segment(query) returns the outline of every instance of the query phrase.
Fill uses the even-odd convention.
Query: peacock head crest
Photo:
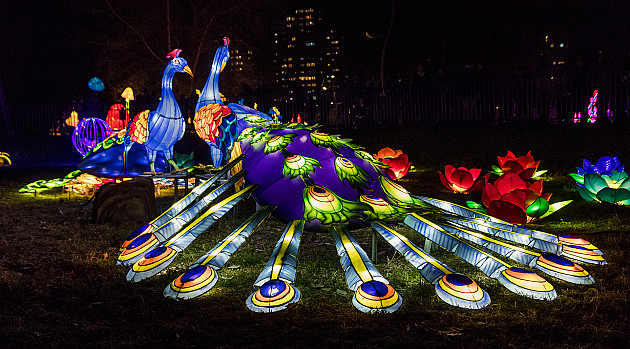
[[[168,64],[171,64],[177,73],[178,72],[184,72],[190,75],[190,76],[194,76],[191,70],[188,65],[187,61],[182,57],[179,57],[179,54],[183,51],[180,49],[175,49],[166,55],[167,58],[171,58],[171,62]]]

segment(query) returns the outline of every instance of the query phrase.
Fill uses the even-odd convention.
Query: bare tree
[[[106,6],[103,15],[111,17],[114,23],[122,24],[121,29],[114,26],[101,36],[102,50],[99,61],[99,67],[105,80],[113,90],[114,95],[119,94],[125,87],[130,85],[141,94],[145,92],[153,93],[160,84],[156,82],[166,62],[165,54],[174,48],[181,48],[195,76],[194,85],[186,84],[187,90],[179,89],[179,93],[191,94],[195,88],[201,88],[207,77],[215,48],[222,43],[222,36],[228,36],[258,44],[263,42],[262,38],[269,29],[266,24],[270,22],[270,16],[281,16],[280,6],[285,1],[227,0],[165,0],[165,2],[145,1],[126,2],[114,0],[103,0]],[[179,87],[175,86],[177,92]]]

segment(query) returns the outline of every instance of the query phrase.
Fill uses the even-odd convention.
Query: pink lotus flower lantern
[[[521,179],[526,180],[538,177],[547,171],[546,170],[538,171],[538,167],[541,161],[535,161],[531,154],[531,150],[524,156],[516,157],[510,150],[505,157],[498,156],[499,167],[493,165],[493,169],[492,173],[499,175],[510,173],[518,175]]]
[[[454,166],[450,165],[445,166],[444,174],[439,172],[441,182],[449,189],[459,193],[467,194],[471,192],[482,190],[490,175],[489,173],[481,177],[481,169],[474,168],[468,169],[464,167],[455,168]]]
[[[382,149],[376,154],[374,154],[374,158],[379,161],[390,167],[381,167],[392,179],[400,179],[406,175],[409,171],[412,163],[409,160],[407,155],[403,154],[402,150],[394,150],[388,147]]]

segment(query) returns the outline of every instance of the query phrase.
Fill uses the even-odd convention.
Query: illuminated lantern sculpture
[[[526,182],[513,173],[509,173],[502,176],[493,183],[486,183],[482,195],[482,200],[484,204],[488,209],[488,214],[495,217],[513,224],[526,224],[536,218],[543,216],[549,209],[549,199],[551,195],[548,193],[542,194],[542,179],[532,184]]]
[[[488,180],[490,176],[489,173],[480,177],[481,169],[473,168],[469,170],[464,167],[455,168],[454,166],[450,165],[445,166],[444,174],[439,172],[441,182],[449,189],[455,192],[467,194],[468,193],[482,190],[484,185]]]
[[[586,159],[583,160],[583,168],[577,167],[577,173],[568,174],[576,181],[578,191],[581,197],[588,201],[606,202],[623,205],[630,205],[630,180],[626,180],[628,176],[623,165],[622,165],[617,157],[606,156],[601,158],[594,165]]]
[[[538,171],[538,167],[541,161],[535,161],[531,154],[531,150],[524,156],[516,157],[510,150],[505,157],[498,156],[499,168],[495,165],[492,166],[493,170],[489,172],[500,176],[509,173],[514,173],[524,180],[534,179],[539,177],[543,174],[547,172],[547,170]]]
[[[87,118],[80,121],[75,128],[72,135],[72,142],[76,150],[83,156],[89,151],[112,134],[112,129],[106,122],[98,118]]]
[[[128,112],[126,108],[122,104],[118,103],[112,105],[109,110],[106,117],[106,121],[110,126],[113,131],[118,131],[124,129],[124,124],[120,114],[122,110],[126,115]]]
[[[162,91],[160,101],[155,111],[151,112],[147,110],[136,115],[129,128],[129,134],[126,135],[133,142],[143,144],[146,150],[152,173],[155,173],[155,162],[158,150],[162,152],[170,164],[177,170],[179,169],[173,160],[173,145],[183,137],[185,130],[185,121],[172,91],[172,83],[175,73],[180,73],[184,72],[192,76],[193,75],[185,59],[179,56],[181,49],[175,49],[166,56],[172,59],[167,65],[162,78]]]
[[[594,164],[587,160],[588,159],[583,159],[583,168],[577,167],[577,174],[581,176],[585,175],[586,173],[590,173],[605,174],[610,175],[612,171],[618,171],[623,172],[625,171],[624,167],[616,156],[614,157],[606,156],[601,158]]]
[[[92,90],[96,92],[99,92],[104,90],[104,84],[102,80],[97,77],[94,77],[90,79],[88,83],[88,87]]]
[[[581,197],[587,201],[606,202],[621,205],[630,205],[630,178],[626,172],[612,170],[607,172],[609,174],[599,173],[585,173],[580,181],[578,181],[578,191]]]
[[[209,75],[205,85],[199,96],[195,111],[195,117],[193,121],[196,132],[199,136],[203,140],[209,145],[213,164],[217,168],[224,164],[231,152],[236,138],[249,124],[244,118],[252,116],[269,119],[269,116],[253,108],[233,103],[224,104],[225,98],[219,91],[218,85],[220,73],[225,67],[229,58],[229,38],[223,38],[224,45],[216,51]]]
[[[121,97],[125,98],[125,109],[126,113],[125,117],[124,128],[126,128],[129,122],[129,111],[130,109],[129,102],[135,99],[132,88],[128,87],[122,92]]]
[[[65,121],[66,125],[70,126],[71,127],[75,127],[77,126],[79,121],[78,118],[78,114],[77,112],[73,110],[71,113],[70,117],[66,118]]]
[[[258,312],[272,312],[285,309],[300,300],[301,294],[295,285],[301,236],[317,230],[331,233],[344,272],[346,285],[354,294],[352,303],[358,310],[369,313],[395,311],[402,304],[402,297],[377,269],[349,230],[354,226],[370,226],[408,260],[435,289],[438,297],[450,305],[474,309],[485,307],[490,303],[490,297],[475,281],[458,273],[414,244],[397,225],[404,224],[470,263],[511,291],[534,299],[551,300],[557,296],[553,286],[538,274],[494,257],[495,253],[563,280],[578,284],[591,284],[595,281],[583,268],[565,257],[592,263],[605,264],[600,250],[577,239],[566,240],[585,248],[570,255],[564,252],[564,241],[554,235],[534,231],[443,201],[412,195],[387,175],[372,156],[347,139],[317,131],[317,127],[298,123],[279,124],[264,114],[241,117],[246,111],[228,104],[231,113],[225,112],[216,88],[210,87],[200,98],[200,109],[212,114],[213,125],[230,121],[231,115],[235,117],[236,137],[229,129],[221,129],[214,144],[223,156],[222,150],[231,148],[218,172],[155,219],[142,226],[130,235],[121,247],[117,263],[131,267],[126,276],[129,282],[138,282],[151,277],[168,267],[200,235],[240,201],[252,197],[261,207],[165,287],[163,294],[169,298],[183,300],[202,296],[223,280],[217,275],[247,238],[272,215],[286,224],[267,262],[253,284],[259,288],[244,300],[249,309]],[[228,45],[224,45],[215,56],[213,67],[220,65]],[[225,192],[244,177],[246,185],[232,194]],[[243,167],[224,183],[218,181],[238,166]],[[112,144],[110,149],[119,149],[125,146]],[[218,127],[209,127],[209,135]]]
[[[0,152],[0,167],[4,166],[8,166],[12,165],[9,154],[5,152]]]
[[[408,156],[401,151],[403,150],[394,150],[388,147],[381,149],[378,153],[373,155],[375,159],[388,166],[382,166],[383,170],[393,179],[400,179],[409,173],[412,163],[408,161]]]
[[[589,100],[589,104],[587,108],[588,116],[589,116],[587,120],[588,123],[595,123],[597,119],[598,115],[597,114],[597,108],[596,104],[598,95],[598,90],[594,90],[593,95]]]

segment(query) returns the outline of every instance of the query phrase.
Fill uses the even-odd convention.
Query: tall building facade
[[[321,11],[309,7],[297,9],[287,17],[282,27],[274,34],[275,54],[274,58],[275,82],[291,96],[304,95],[310,95],[315,96],[322,91],[338,89],[342,78],[340,55],[340,38],[334,29],[329,26],[325,20]]]

